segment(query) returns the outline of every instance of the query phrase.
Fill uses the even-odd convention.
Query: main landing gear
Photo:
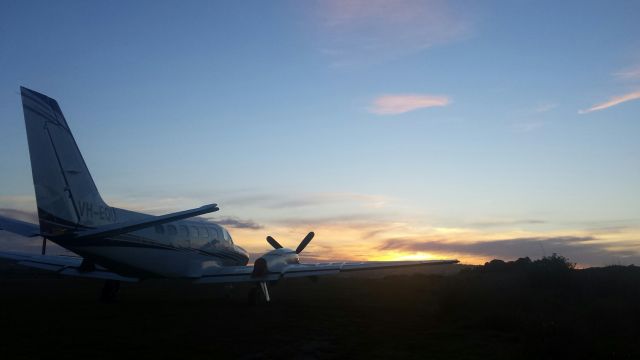
[[[105,303],[112,303],[116,301],[118,291],[120,287],[120,281],[116,280],[106,280],[103,287],[101,294],[100,300]]]

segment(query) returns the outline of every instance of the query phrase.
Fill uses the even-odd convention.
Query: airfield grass
[[[536,270],[486,266],[464,270],[453,275],[403,274],[372,278],[334,276],[323,278],[317,283],[306,279],[284,281],[271,288],[273,303],[248,306],[246,297],[250,286],[242,285],[230,289],[220,286],[193,285],[183,281],[147,281],[137,284],[122,284],[117,303],[107,304],[96,301],[103,282],[93,280],[61,277],[33,270],[26,270],[2,263],[0,282],[0,359],[68,358],[99,359],[129,358],[180,359],[310,359],[351,358],[374,359],[511,359],[519,358],[560,359],[578,358],[640,359],[640,268],[631,266],[584,269],[550,269]]]

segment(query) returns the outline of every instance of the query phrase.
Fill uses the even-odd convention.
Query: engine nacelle
[[[298,255],[294,250],[285,248],[279,248],[271,251],[258,258],[254,263],[253,273],[252,276],[257,277],[265,276],[270,272],[279,272],[286,266],[292,264],[298,264],[300,263]]]

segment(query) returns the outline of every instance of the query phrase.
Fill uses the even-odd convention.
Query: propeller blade
[[[299,255],[310,242],[313,238],[315,234],[313,233],[315,232],[309,232],[307,235],[301,242],[298,246],[295,252]]]
[[[267,236],[266,240],[274,249],[278,249],[282,248],[282,244],[281,246],[273,237],[269,236]]]

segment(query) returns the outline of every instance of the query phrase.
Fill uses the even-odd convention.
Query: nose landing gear
[[[120,281],[114,280],[106,280],[102,289],[100,300],[105,303],[112,303],[116,301],[118,291],[120,287]]]
[[[251,305],[256,305],[260,299],[264,299],[266,303],[270,303],[270,296],[267,283],[263,281],[258,283],[256,287],[252,288],[249,292],[248,297],[248,303]]]

